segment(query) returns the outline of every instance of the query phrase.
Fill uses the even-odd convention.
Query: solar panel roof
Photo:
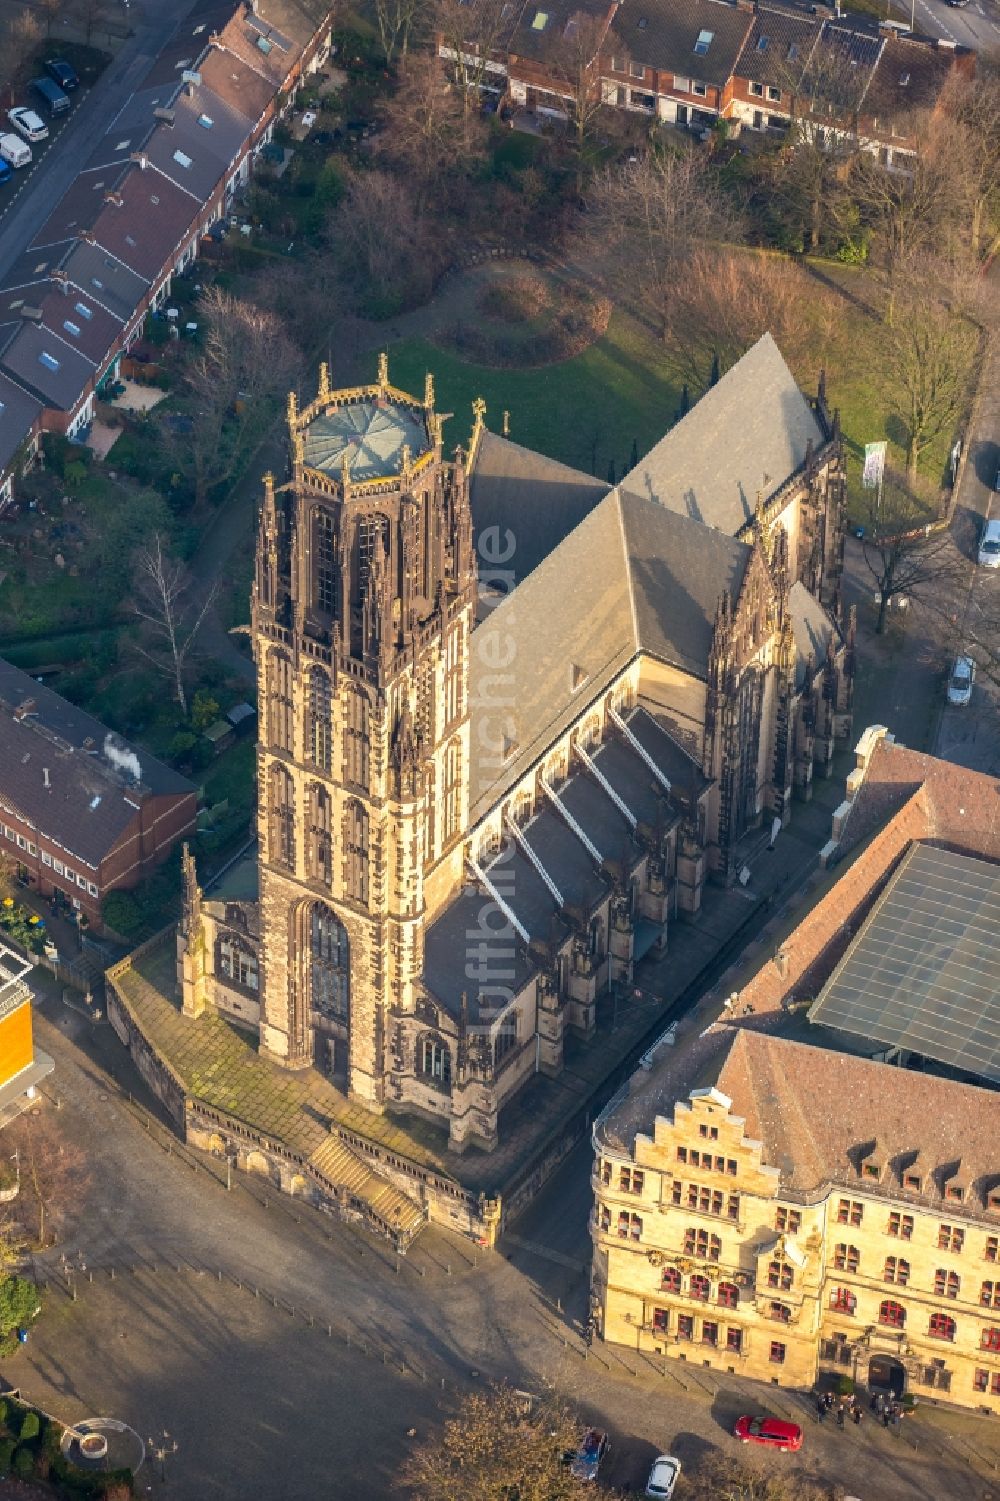
[[[808,1013],[810,1021],[853,1033],[1000,1083],[1000,865],[919,843],[912,846],[858,935]]]

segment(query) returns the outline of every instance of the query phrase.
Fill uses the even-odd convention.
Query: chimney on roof
[[[111,192],[105,195],[105,203],[119,207],[123,207],[123,199],[121,194],[117,192]]]
[[[43,767],[43,784],[46,789],[51,789],[49,769],[47,767]]]
[[[28,697],[17,706],[14,712],[14,716],[17,721],[21,721],[28,716],[37,714],[37,706],[34,698]]]
[[[153,110],[153,118],[172,127],[175,122],[175,112],[172,108],[158,107]]]
[[[145,170],[147,166],[147,159],[144,153],[133,153],[130,157],[131,162],[139,166],[141,170]]]
[[[788,955],[784,946],[780,946],[775,953],[773,962],[778,973],[781,978],[785,978],[788,971]]]
[[[53,270],[51,273],[51,278],[66,297],[70,294],[70,286],[69,279],[64,271],[60,270]]]
[[[20,310],[21,317],[37,323],[41,323],[43,315],[42,309],[31,305],[23,305]]]

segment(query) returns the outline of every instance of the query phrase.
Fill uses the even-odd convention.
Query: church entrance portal
[[[905,1369],[902,1363],[898,1360],[886,1355],[875,1355],[870,1358],[868,1370],[868,1384],[871,1389],[890,1391],[897,1398],[902,1396],[905,1388]]]

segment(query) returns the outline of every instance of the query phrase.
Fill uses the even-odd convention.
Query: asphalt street
[[[953,7],[944,0],[916,0],[915,13],[915,29],[920,34],[943,38],[978,52],[986,52],[1000,46],[1000,11],[995,0],[971,0],[966,7]],[[905,5],[905,0],[899,0],[899,4]]]
[[[189,0],[145,0],[141,13],[136,12],[135,29],[86,97],[79,101],[51,148],[28,168],[21,169],[8,192],[0,197],[0,278],[31,241],[139,83],[154,57],[194,4]]]
[[[533,1393],[554,1386],[613,1437],[605,1482],[641,1490],[654,1455],[672,1449],[690,1466],[708,1447],[736,1451],[731,1426],[742,1412],[766,1411],[801,1422],[808,1436],[802,1456],[768,1456],[767,1464],[840,1482],[857,1496],[919,1501],[931,1493],[957,1501],[980,1501],[985,1489],[957,1435],[912,1426],[901,1439],[871,1428],[848,1437],[816,1424],[808,1397],[599,1344],[586,1356],[579,1329],[587,1294],[589,1156],[586,1144],[572,1154],[519,1227],[519,1244],[485,1254],[460,1237],[431,1228],[399,1263],[385,1245],[239,1174],[228,1192],[220,1164],[180,1148],[166,1131],[127,1104],[112,1081],[142,1093],[125,1052],[107,1025],[95,1028],[49,990],[38,1002],[38,1041],[57,1059],[44,1106],[85,1151],[92,1178],[62,1227],[62,1244],[39,1263],[48,1307],[25,1348],[0,1364],[0,1375],[69,1422],[102,1413],[130,1423],[144,1436],[168,1430],[180,1447],[168,1464],[167,1484],[176,1501],[253,1496],[260,1501],[314,1496],[389,1501],[414,1428],[421,1437],[434,1430],[463,1394],[502,1377]],[[87,1269],[70,1276],[60,1270],[60,1252]],[[991,1456],[991,1439],[979,1423],[976,1442]],[[140,1481],[161,1489],[155,1466]]]

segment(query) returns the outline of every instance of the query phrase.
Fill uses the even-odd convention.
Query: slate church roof
[[[821,423],[797,385],[769,332],[749,350],[621,482],[622,489],[659,502],[661,506],[733,536],[753,517],[759,489],[767,500],[803,464],[810,439],[815,450],[827,440]]]
[[[473,634],[471,685],[474,745],[489,745],[502,723],[507,729],[507,754],[473,756],[470,802],[473,823],[580,714],[582,708],[641,651],[698,678],[705,679],[719,595],[738,596],[752,548],[629,493],[614,490],[530,573]],[[489,632],[503,645],[504,671],[489,666],[499,658],[489,645]]]

